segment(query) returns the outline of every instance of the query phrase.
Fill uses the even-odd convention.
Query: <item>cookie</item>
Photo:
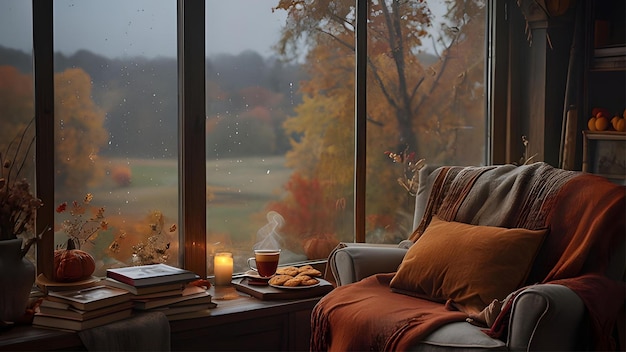
[[[281,267],[276,270],[276,273],[282,275],[296,276],[299,272],[298,268],[291,266],[287,266],[289,267]]]
[[[300,279],[300,286],[311,286],[316,284],[320,281],[308,275],[304,274],[300,274],[295,277]]]
[[[298,277],[293,277],[285,282],[284,282],[283,286],[292,287],[298,286],[301,284],[302,280]]]
[[[321,276],[321,271],[318,270],[313,268],[309,268],[311,269],[301,270],[300,269],[299,274],[303,275],[301,274],[307,275],[313,277]]]
[[[314,278],[309,278],[309,279],[301,281],[301,286],[310,286],[315,285],[319,283],[319,280],[318,280]]]
[[[291,276],[278,274],[274,276],[269,280],[269,284],[280,286],[282,285],[289,280],[294,278]]]
[[[312,269],[314,268],[310,265],[307,264],[302,266],[298,268],[297,268],[299,272],[301,272]]]

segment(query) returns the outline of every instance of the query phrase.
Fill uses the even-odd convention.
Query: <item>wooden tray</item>
[[[268,286],[250,285],[246,276],[242,278],[237,278],[232,281],[233,286],[239,291],[245,293],[262,300],[270,300],[293,299],[308,298],[322,296],[333,290],[334,286],[329,282],[321,278],[317,278],[320,282],[320,284],[310,288],[306,288],[295,290],[289,290],[277,288],[267,285]]]

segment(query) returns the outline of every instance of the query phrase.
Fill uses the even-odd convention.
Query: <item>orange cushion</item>
[[[446,222],[434,216],[429,226],[418,240],[410,247],[390,285],[393,291],[442,302],[452,300],[458,308],[467,313],[478,313],[495,299],[501,300],[524,284],[538,250],[548,230],[530,230],[518,228],[511,229],[488,226],[478,226],[455,222]]]

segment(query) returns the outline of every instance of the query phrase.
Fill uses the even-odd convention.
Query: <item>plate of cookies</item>
[[[281,289],[303,289],[315,287],[321,284],[318,277],[321,277],[321,272],[310,265],[305,265],[300,267],[290,266],[278,268],[275,275],[268,281],[268,284],[273,287]]]

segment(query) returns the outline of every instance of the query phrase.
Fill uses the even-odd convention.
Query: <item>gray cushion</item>
[[[428,346],[416,346],[418,351],[429,350],[438,350],[431,348],[436,346],[448,348],[451,347],[463,349],[474,349],[503,350],[507,350],[506,346],[504,342],[490,337],[480,330],[481,328],[470,324],[466,322],[453,322],[445,325],[427,336],[421,343]]]

